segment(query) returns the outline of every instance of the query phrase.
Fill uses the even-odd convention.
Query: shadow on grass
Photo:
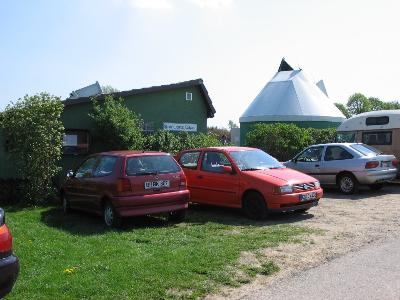
[[[146,216],[129,218],[125,218],[121,227],[117,229],[108,228],[103,222],[102,218],[96,215],[80,211],[73,210],[68,214],[64,214],[61,208],[57,207],[53,207],[46,210],[41,213],[41,222],[50,227],[56,228],[76,235],[81,235],[85,236],[102,234],[113,231],[128,231],[137,228],[155,228],[168,226],[169,224],[165,218],[154,216]]]
[[[86,236],[103,234],[112,231],[129,231],[141,228],[156,228],[172,226],[181,226],[182,224],[177,224],[169,222],[166,216],[148,216],[124,218],[121,228],[117,229],[111,229],[105,226],[101,217],[88,213],[77,211],[73,211],[66,216],[60,207],[52,207],[41,213],[41,221],[47,226],[68,232],[72,234]],[[208,223],[212,223],[237,226],[267,226],[279,224],[289,224],[308,219],[313,217],[312,211],[309,213],[300,213],[294,212],[275,214],[268,217],[268,219],[261,221],[255,221],[248,219],[242,214],[241,210],[196,204],[190,206],[186,219],[183,224],[197,225],[203,225]]]

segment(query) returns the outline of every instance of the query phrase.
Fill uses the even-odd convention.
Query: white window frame
[[[191,92],[186,92],[186,99],[185,97],[186,101],[192,101],[193,97],[193,96]]]

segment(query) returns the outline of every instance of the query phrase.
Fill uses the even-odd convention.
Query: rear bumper
[[[1,298],[10,292],[14,285],[19,273],[19,261],[17,257],[13,255],[11,255],[0,260],[0,298]]]
[[[357,179],[360,184],[371,184],[390,181],[396,178],[397,174],[397,170],[398,169],[394,168],[393,169],[383,170],[371,170],[360,172],[355,173],[355,175]]]
[[[112,201],[115,209],[118,215],[122,217],[126,217],[161,213],[170,212],[178,210],[187,209],[190,196],[189,190],[180,191],[156,194],[137,196],[114,197]]]

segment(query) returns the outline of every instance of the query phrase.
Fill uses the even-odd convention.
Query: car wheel
[[[244,212],[248,218],[255,220],[261,220],[266,218],[268,214],[268,209],[265,201],[262,195],[261,194],[252,192],[254,193],[247,194],[243,201],[243,208]]]
[[[372,184],[368,185],[371,190],[373,190],[377,191],[383,188],[384,184],[382,183],[375,183],[377,184]]]
[[[103,213],[104,223],[107,225],[105,226],[117,228],[121,225],[122,221],[122,220],[116,213],[114,208],[110,202],[106,202],[103,209]]]
[[[170,212],[168,216],[169,221],[175,222],[179,222],[177,223],[184,221],[184,220],[186,217],[186,209],[182,210],[179,210]]]
[[[344,174],[340,176],[338,182],[340,191],[345,194],[354,194],[358,189],[358,183],[354,176],[350,174]]]
[[[66,214],[70,213],[71,210],[69,201],[65,195],[64,192],[61,196],[61,200],[62,204],[63,212]]]

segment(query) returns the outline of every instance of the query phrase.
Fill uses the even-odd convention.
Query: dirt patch
[[[273,276],[258,276],[252,283],[244,285],[239,288],[225,288],[217,295],[210,295],[205,299],[240,299],[280,279],[317,266],[337,257],[358,249],[364,245],[391,237],[400,236],[400,185],[391,185],[379,192],[362,189],[359,194],[352,196],[345,196],[333,190],[325,190],[325,196],[318,207],[311,210],[307,215],[299,216],[295,214],[272,217],[271,224],[289,222],[297,226],[303,226],[315,229],[321,229],[323,233],[306,237],[304,242],[297,244],[283,244],[277,247],[265,249],[259,252],[258,256],[262,255],[262,260],[270,260],[277,264],[282,270]],[[245,252],[241,257],[240,264],[256,264],[256,256]]]

